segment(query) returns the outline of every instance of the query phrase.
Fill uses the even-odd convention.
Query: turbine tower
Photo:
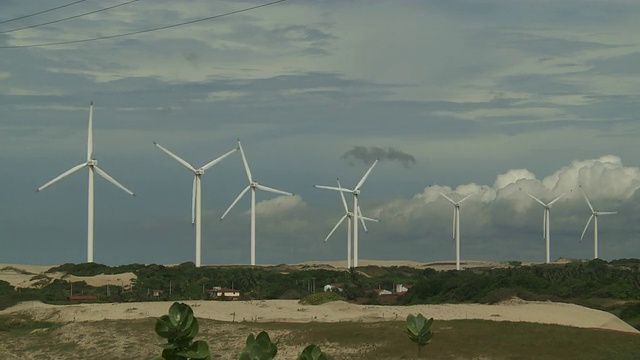
[[[324,241],[327,242],[330,237],[346,218],[347,220],[348,227],[347,238],[347,268],[351,268],[352,254],[351,242],[352,222],[354,218],[353,212],[349,211],[347,203],[342,190],[340,193],[341,199],[344,207],[345,213],[336,224]],[[358,210],[360,220],[365,231],[368,232],[365,222],[366,221],[378,222],[379,220],[367,217],[361,216],[362,212],[360,208]],[[339,179],[337,180],[338,188],[342,188]]]
[[[581,236],[580,240],[582,240],[589,225],[592,219],[594,220],[594,259],[598,259],[598,215],[613,215],[619,213],[616,211],[605,211],[607,212],[599,211],[595,211],[592,205],[585,194],[583,195],[591,211],[591,215],[588,220]]]
[[[87,158],[85,162],[73,167],[35,190],[39,192],[85,167],[89,169],[88,186],[88,214],[87,219],[88,223],[87,230],[87,262],[91,264],[94,260],[93,252],[94,254],[94,171],[107,180],[130,195],[135,196],[135,194],[106,173],[97,166],[98,161],[93,158],[93,135],[92,124],[93,102],[90,102],[88,131],[87,152]]]
[[[374,162],[355,187],[354,189],[349,189],[341,187],[335,187],[327,186],[315,185],[316,188],[320,188],[325,189],[342,192],[348,192],[352,193],[354,205],[353,206],[353,219],[359,219],[358,211],[359,213],[358,198],[360,190],[364,183],[367,178],[379,160],[375,160]],[[353,266],[358,267],[358,226],[356,220],[353,227],[353,246],[354,250],[353,259]]]
[[[550,263],[550,209],[554,203],[558,201],[562,197],[565,195],[564,193],[554,199],[550,202],[546,204],[539,199],[528,193],[529,196],[540,204],[544,207],[543,224],[543,235],[546,245],[546,264]]]
[[[288,192],[283,191],[268,187],[260,184],[256,181],[254,181],[247,161],[239,139],[238,138],[237,142],[242,158],[247,177],[249,181],[249,185],[242,191],[225,212],[220,219],[221,221],[241,198],[245,195],[247,191],[251,190],[251,263],[252,267],[256,264],[255,257],[255,207],[256,203],[255,198],[256,189],[262,190],[278,194],[293,196],[293,194]]]
[[[471,194],[456,202],[449,197],[442,193],[439,193],[454,206],[453,217],[453,237],[455,241],[456,251],[456,270],[461,270],[460,263],[460,206],[462,202],[469,198]]]
[[[202,175],[209,169],[231,154],[238,150],[238,148],[236,148],[215,159],[201,167],[197,169],[189,163],[154,141],[154,145],[194,173],[194,177],[192,189],[192,224],[195,224],[196,232],[196,246],[195,263],[196,267],[201,267],[201,216],[202,202],[201,179]]]

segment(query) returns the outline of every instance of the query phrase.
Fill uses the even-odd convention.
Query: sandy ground
[[[529,302],[514,300],[496,305],[468,304],[419,305],[411,306],[379,306],[357,305],[339,301],[317,306],[302,306],[295,300],[263,300],[261,301],[230,301],[226,302],[208,301],[185,301],[194,309],[195,315],[199,317],[223,321],[289,322],[338,322],[342,321],[363,322],[394,320],[404,320],[409,313],[415,314],[419,313],[437,320],[476,319],[499,321],[526,322],[554,324],[583,328],[594,328],[639,333],[636,329],[609,313],[571,304],[547,302]],[[63,323],[72,322],[147,318],[165,315],[172,302],[154,302],[64,305],[50,305],[37,302],[24,302],[0,312],[0,314],[27,314],[36,319]]]

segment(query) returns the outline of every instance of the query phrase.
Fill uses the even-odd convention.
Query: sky
[[[95,180],[95,261],[103,264],[152,263],[172,264],[195,260],[195,230],[191,223],[192,173],[152,145],[156,141],[198,168],[234,148],[239,137],[255,180],[267,186],[296,194],[290,197],[261,192],[257,194],[257,264],[273,264],[346,259],[346,223],[327,242],[323,241],[344,212],[338,193],[314,188],[314,184],[334,186],[338,177],[344,187],[354,187],[376,158],[380,159],[363,186],[359,199],[364,215],[381,220],[360,231],[359,258],[376,260],[453,261],[452,207],[440,192],[456,200],[471,195],[461,206],[461,256],[463,260],[544,261],[543,209],[528,193],[546,202],[564,194],[551,208],[551,258],[593,258],[593,224],[579,241],[590,214],[583,192],[598,211],[619,211],[599,218],[599,256],[606,260],[640,256],[640,22],[640,3],[634,0],[556,0],[380,1],[290,0],[217,18],[213,17],[266,4],[258,1],[82,1],[52,0],[48,2],[0,0],[0,263],[58,264],[86,262],[87,170],[80,171],[41,192],[33,191],[69,168],[85,161],[89,104],[93,100],[94,156],[101,168],[138,195],[132,197],[98,176]],[[220,217],[248,182],[238,151],[207,171],[203,177],[202,264],[248,264],[250,252],[249,197],[242,199],[221,222]],[[129,36],[112,36],[171,26]]]

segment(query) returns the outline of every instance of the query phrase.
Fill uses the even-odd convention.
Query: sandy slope
[[[9,282],[12,286],[24,288],[31,287],[36,287],[43,277],[46,276],[46,280],[61,279],[72,282],[85,281],[88,285],[96,287],[111,285],[122,286],[126,288],[131,287],[131,280],[136,278],[135,274],[130,272],[126,273],[108,275],[102,274],[90,277],[69,275],[62,273],[45,273],[50,269],[55,266],[13,264],[0,264],[0,279]],[[40,279],[31,280],[39,275]]]
[[[603,329],[637,333],[638,331],[610,313],[571,304],[543,302],[510,301],[499,305],[455,304],[403,306],[362,306],[339,301],[317,306],[302,306],[295,300],[267,300],[265,301],[231,301],[227,302],[205,301],[186,301],[194,310],[197,317],[226,321],[232,321],[235,315],[235,321],[282,322],[308,322],[312,321],[327,322],[352,321],[364,322],[394,320],[404,320],[409,313],[419,313],[437,320],[474,319],[555,324],[574,327]],[[84,321],[97,321],[107,319],[136,319],[150,317],[158,317],[166,313],[171,302],[152,302],[105,304],[51,305],[36,302],[25,302],[0,312],[0,314],[10,314],[19,313],[28,314],[36,319],[59,322]]]

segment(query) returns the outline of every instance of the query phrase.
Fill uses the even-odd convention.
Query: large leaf
[[[188,328],[193,320],[193,311],[187,304],[174,302],[171,306],[169,310],[169,318],[172,324],[176,327],[182,330]]]
[[[431,330],[431,326],[433,322],[433,318],[428,320],[420,314],[416,316],[409,314],[406,321],[406,326],[408,335],[411,340],[421,346],[427,345],[432,340],[433,334]]]
[[[175,326],[171,322],[169,316],[163,315],[156,321],[155,330],[158,335],[164,338],[171,339],[176,337],[177,333]]]
[[[326,354],[322,352],[322,350],[317,346],[313,344],[311,344],[306,347],[299,356],[297,360],[328,360],[328,358]]]
[[[205,341],[196,341],[185,351],[176,353],[178,354],[175,355],[187,357],[191,359],[210,359],[210,351],[208,345]]]
[[[277,352],[277,345],[270,340],[268,333],[263,331],[256,336],[249,334],[246,341],[246,346],[244,350],[240,355],[240,359],[261,360],[271,360],[276,356]]]

